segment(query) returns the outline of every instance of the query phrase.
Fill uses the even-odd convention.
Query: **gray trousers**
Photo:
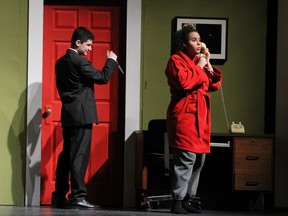
[[[204,164],[206,154],[198,154],[175,148],[173,148],[174,173],[172,180],[171,191],[172,189],[172,196],[174,200],[181,200],[195,197],[197,192],[200,174],[201,171]]]

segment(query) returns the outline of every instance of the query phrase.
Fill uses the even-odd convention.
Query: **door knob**
[[[46,118],[51,114],[52,110],[49,108],[48,107],[42,115],[43,118],[45,119]]]
[[[47,108],[49,109],[46,109],[45,113],[47,114],[45,115],[48,115],[52,112],[51,109]]]

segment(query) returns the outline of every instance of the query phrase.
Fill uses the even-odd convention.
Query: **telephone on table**
[[[232,122],[230,129],[231,132],[234,133],[245,133],[244,124],[243,126],[241,122],[237,123]]]

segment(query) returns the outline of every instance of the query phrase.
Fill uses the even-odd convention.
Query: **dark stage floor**
[[[66,216],[79,216],[83,215],[88,216],[170,216],[174,215],[169,212],[169,209],[153,209],[145,211],[129,210],[77,210],[69,209],[65,210],[59,209],[54,209],[48,206],[38,207],[29,207],[7,206],[0,206],[0,216]],[[202,210],[202,213],[197,215],[213,216],[217,215],[226,216],[242,216],[247,215],[254,216],[258,215],[273,216],[288,216],[288,210],[282,211],[265,212],[261,211],[226,211]]]

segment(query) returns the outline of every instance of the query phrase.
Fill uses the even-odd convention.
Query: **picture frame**
[[[212,18],[192,17],[175,17],[172,21],[172,33],[174,33],[182,28],[184,24],[195,24],[196,28],[200,35],[201,41],[205,43],[210,52],[211,56],[211,63],[216,64],[224,64],[225,61],[227,61],[227,42],[228,22],[228,18]]]

